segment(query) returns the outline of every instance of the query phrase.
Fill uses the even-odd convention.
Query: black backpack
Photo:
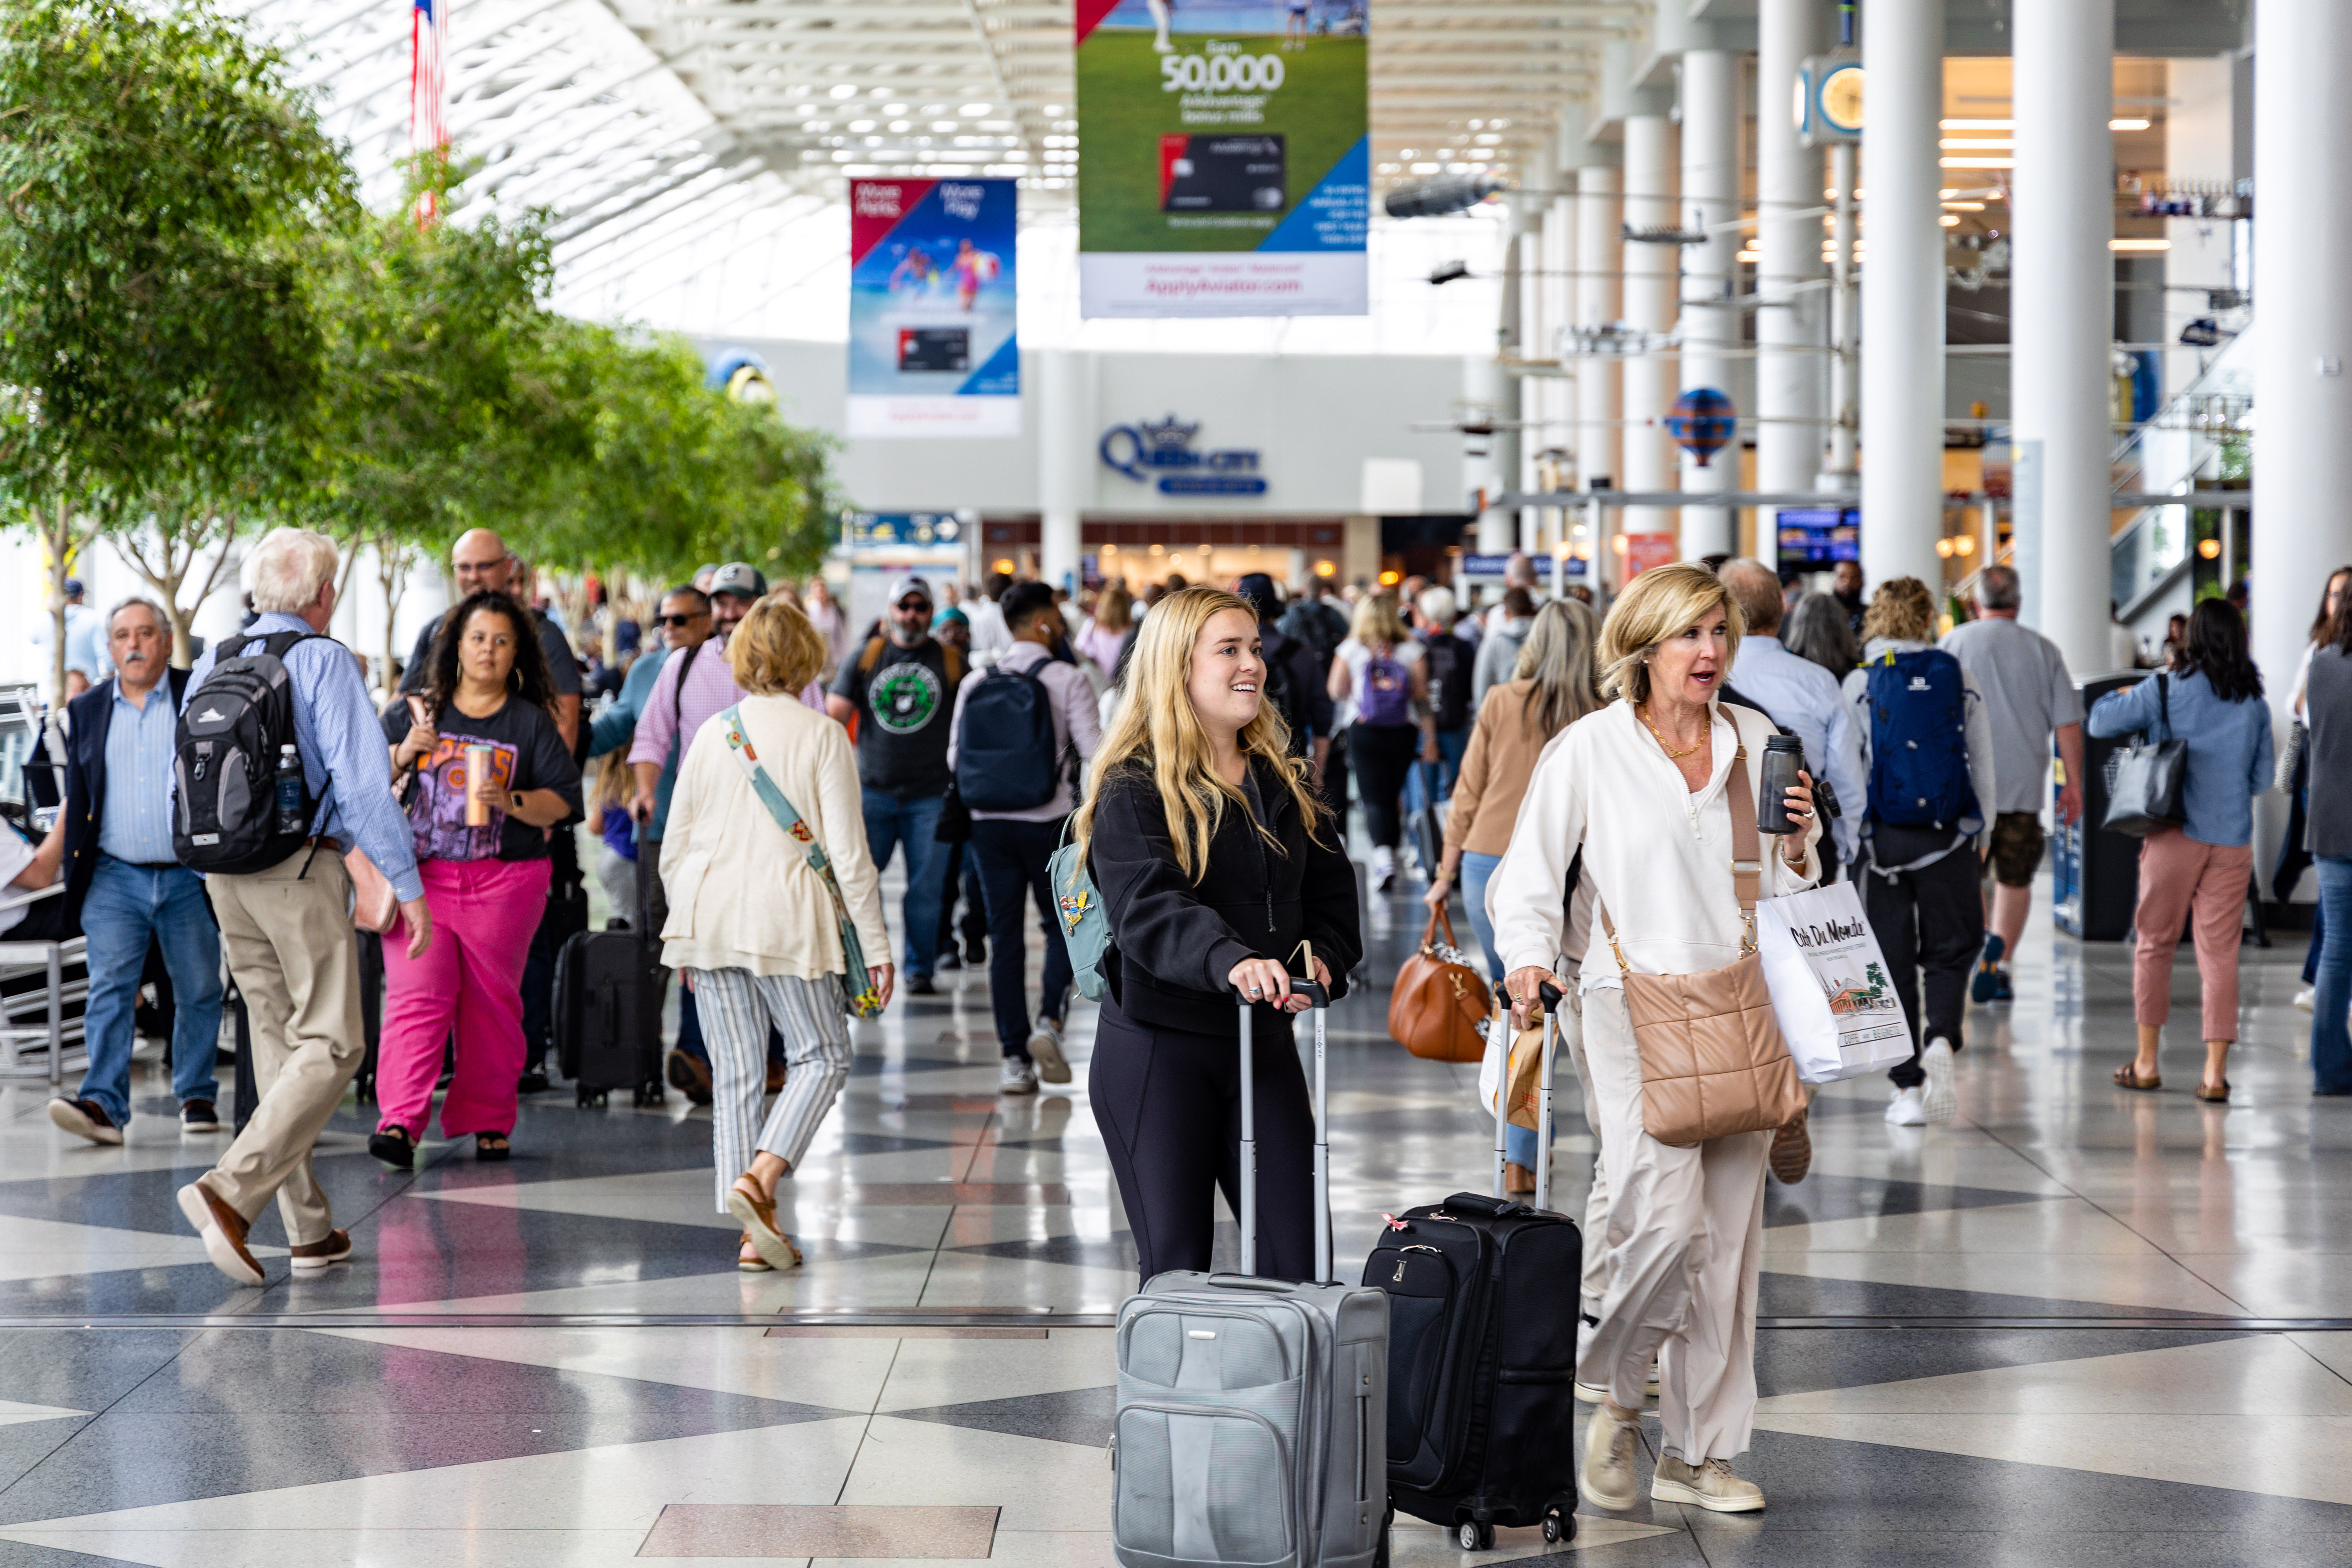
[[[988,671],[964,700],[955,772],[957,792],[966,808],[985,811],[1027,810],[1047,805],[1058,790],[1061,773],[1049,695],[1040,679],[1027,671],[1009,670],[1001,665]]]
[[[1449,732],[1467,727],[1475,716],[1472,700],[1475,653],[1471,647],[1449,631],[1429,634],[1423,638],[1428,663],[1427,684],[1435,728]]]
[[[200,688],[188,691],[176,729],[173,847],[180,863],[204,873],[247,874],[273,867],[294,854],[310,837],[319,803],[304,782],[300,831],[282,835],[276,830],[275,770],[283,747],[297,745],[292,689],[283,657],[290,647],[319,634],[285,632],[227,642]]]

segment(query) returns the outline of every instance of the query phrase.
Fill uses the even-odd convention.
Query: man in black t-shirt
[[[906,577],[891,584],[885,634],[873,637],[843,667],[826,702],[829,714],[845,723],[855,722],[866,834],[877,870],[888,867],[895,846],[906,848],[908,884],[903,909],[907,991],[913,995],[931,995],[941,900],[941,872],[948,857],[934,837],[951,776],[947,759],[956,689],[966,669],[961,652],[945,647],[929,635],[934,603],[929,584],[920,577]]]

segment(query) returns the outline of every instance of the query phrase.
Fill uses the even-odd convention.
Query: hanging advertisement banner
[[[1368,0],[1076,0],[1081,314],[1089,318],[1365,314],[1369,307],[1365,246],[1370,174],[1367,109]]]
[[[1020,434],[1020,378],[1015,280],[1016,182],[1011,179],[853,179],[846,433],[853,437],[1007,437]]]

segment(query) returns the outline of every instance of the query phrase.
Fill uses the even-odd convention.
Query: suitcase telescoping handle
[[[1291,976],[1290,989],[1309,998],[1315,1041],[1314,1111],[1316,1132],[1314,1175],[1316,1283],[1329,1283],[1331,1271],[1331,1233],[1328,1203],[1328,1161],[1325,1016],[1331,1002],[1327,988],[1318,981]],[[1254,1005],[1248,997],[1239,997],[1239,1067],[1241,1082],[1240,1182],[1241,1274],[1248,1277],[1256,1274],[1257,1174],[1255,1162],[1254,1068]]]
[[[1547,981],[1538,986],[1538,1002],[1545,1018],[1539,1069],[1538,1147],[1534,1208],[1549,1209],[1553,1117],[1553,1076],[1557,1040],[1557,1013],[1565,994]],[[1509,1109],[1510,1080],[1507,1015],[1513,1001],[1504,984],[1496,984],[1496,997],[1507,1013],[1504,1059],[1496,1098],[1495,1142],[1493,1154],[1493,1194],[1497,1201],[1505,1200],[1506,1141]]]

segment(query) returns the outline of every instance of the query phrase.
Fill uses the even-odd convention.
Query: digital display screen
[[[1856,508],[1782,508],[1777,518],[1778,563],[1781,569],[1816,569],[1829,567],[1841,561],[1859,561],[1860,510]]]

